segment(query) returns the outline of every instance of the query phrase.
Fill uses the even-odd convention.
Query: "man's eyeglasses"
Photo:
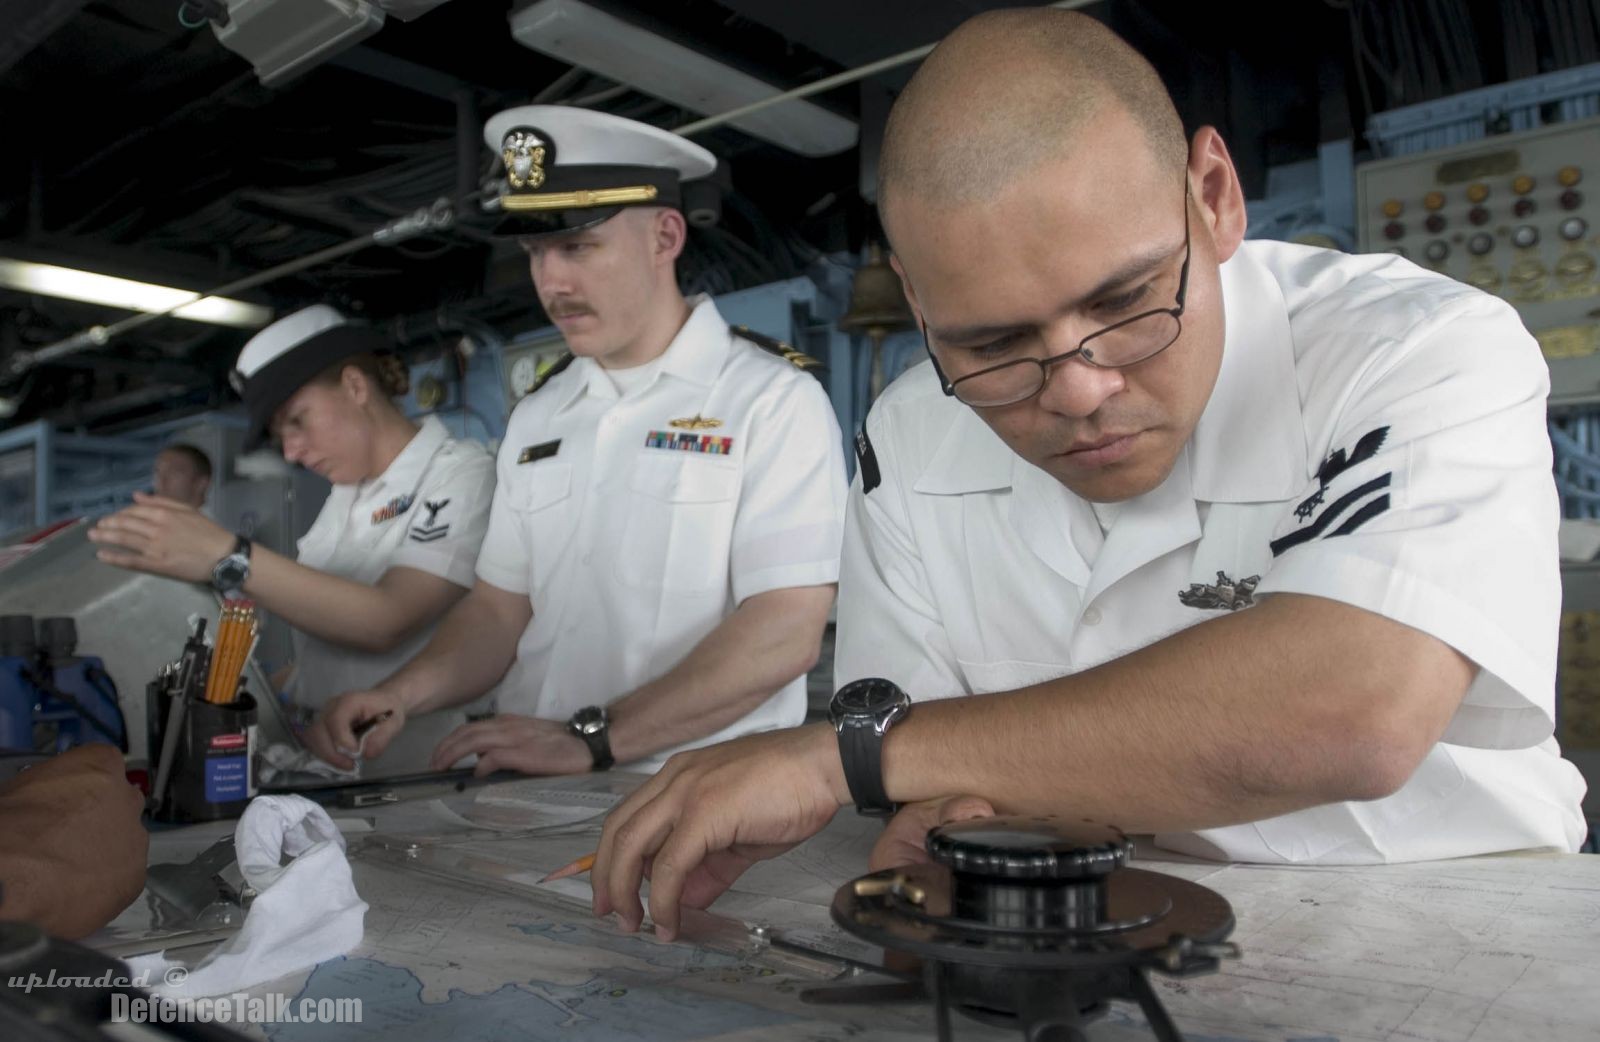
[[[949,378],[930,348],[925,322],[922,327],[925,346],[945,394],[974,407],[998,407],[1022,401],[1042,391],[1054,366],[1076,356],[1089,365],[1105,368],[1121,368],[1147,361],[1173,344],[1181,333],[1181,317],[1185,308],[1190,258],[1190,237],[1188,207],[1188,186],[1185,178],[1184,208],[1185,238],[1184,254],[1174,307],[1145,311],[1103,328],[1083,338],[1075,349],[1054,356],[1021,358]]]

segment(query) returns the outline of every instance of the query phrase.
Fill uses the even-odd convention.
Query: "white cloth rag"
[[[166,959],[165,952],[128,961],[134,976],[148,972],[149,989],[167,998],[194,998],[235,993],[347,953],[361,941],[367,905],[356,892],[342,834],[322,807],[300,796],[259,796],[249,804],[235,830],[235,844],[241,874],[257,894],[239,932],[192,967]],[[285,855],[294,860],[282,865]]]
[[[288,780],[290,775],[303,774],[340,781],[359,779],[361,775],[361,761],[358,754],[355,767],[350,769],[339,768],[320,759],[308,749],[294,747],[286,743],[270,743],[262,752],[262,761],[258,766],[258,780],[264,784],[276,784]],[[359,739],[364,748],[366,733]]]

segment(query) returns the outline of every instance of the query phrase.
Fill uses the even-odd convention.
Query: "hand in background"
[[[478,756],[475,772],[480,777],[498,770],[510,770],[532,775],[555,775],[585,773],[592,769],[593,756],[585,742],[570,732],[565,722],[541,719],[515,714],[500,714],[488,719],[465,724],[442,739],[432,755],[430,766],[432,770],[447,770],[462,759],[473,754]]]
[[[398,696],[383,691],[353,691],[336,696],[321,709],[302,736],[303,742],[317,757],[342,770],[355,768],[357,755],[372,759],[382,754],[404,728],[407,718],[405,705]],[[370,720],[378,720],[361,738],[355,734],[356,727]]]

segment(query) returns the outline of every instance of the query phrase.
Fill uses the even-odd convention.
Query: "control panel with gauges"
[[[514,407],[559,360],[566,351],[565,341],[559,335],[508,345],[503,352],[503,361],[508,411]]]
[[[1552,404],[1600,401],[1600,225],[1600,118],[1563,123],[1362,165],[1357,171],[1358,240],[1361,251],[1394,251],[1424,266],[1503,297],[1517,309],[1528,329],[1536,335],[1551,366]]]

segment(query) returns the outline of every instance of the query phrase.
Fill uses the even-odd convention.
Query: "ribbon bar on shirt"
[[[647,434],[646,447],[653,448],[721,455],[730,455],[733,442],[732,437],[708,435],[700,435],[684,432],[653,430]]]

